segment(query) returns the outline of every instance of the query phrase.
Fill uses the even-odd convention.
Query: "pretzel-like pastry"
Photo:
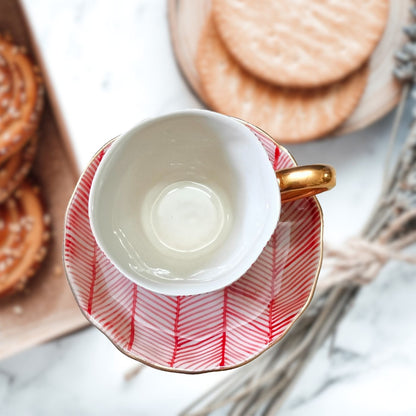
[[[0,163],[4,162],[12,154],[20,150],[33,135],[38,125],[43,105],[43,87],[40,76],[37,69],[26,55],[23,48],[18,47],[2,37],[0,37]]]
[[[50,218],[44,214],[44,210],[38,194],[38,189],[26,182],[18,188],[13,196],[0,206],[0,297],[23,289],[26,283],[35,272],[46,254],[49,237],[49,228]]]
[[[0,204],[4,202],[20,184],[28,174],[33,162],[36,153],[37,143],[37,136],[34,136],[24,147],[23,149],[14,154],[7,160],[0,165]]]

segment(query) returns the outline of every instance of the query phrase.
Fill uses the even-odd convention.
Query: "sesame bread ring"
[[[36,270],[47,253],[47,242],[49,238],[49,227],[50,219],[44,212],[43,206],[39,197],[37,188],[25,182],[18,189],[4,204],[0,205],[0,297],[23,289],[26,283]]]
[[[4,162],[11,155],[21,149],[33,135],[38,126],[43,104],[43,87],[40,76],[37,69],[26,55],[23,49],[0,37],[0,163]]]
[[[35,135],[24,147],[23,149],[17,152],[0,165],[0,204],[3,203],[20,184],[28,174],[32,165],[36,153],[37,143],[37,138]]]

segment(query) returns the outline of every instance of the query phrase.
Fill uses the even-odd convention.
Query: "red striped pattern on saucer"
[[[322,221],[320,208],[316,198],[307,198],[284,204],[282,208],[280,221],[272,237],[261,255],[244,276],[224,289],[196,296],[166,296],[141,288],[122,275],[111,263],[97,245],[90,227],[88,215],[88,202],[91,185],[95,172],[110,143],[97,154],[81,177],[68,208],[65,226],[64,261],[68,280],[81,310],[87,318],[99,329],[123,352],[135,359],[161,369],[185,372],[203,372],[232,368],[249,361],[264,351],[284,335],[308,303],[313,291],[320,265],[322,246]],[[262,143],[275,170],[290,167],[295,164],[285,149],[277,146],[268,136],[255,128],[250,127]]]

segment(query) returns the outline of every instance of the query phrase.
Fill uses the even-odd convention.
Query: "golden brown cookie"
[[[357,105],[365,87],[368,74],[367,66],[363,67],[345,79],[330,86],[313,89],[299,90],[276,87],[259,80],[240,67],[228,52],[216,31],[213,21],[209,19],[201,35],[196,56],[196,65],[205,97],[209,105],[216,111],[240,118],[254,124],[263,129],[279,141],[289,143],[300,142],[317,138],[333,130],[347,118]]]
[[[325,85],[340,80],[363,65],[368,59],[381,37],[388,18],[389,0],[217,0],[213,0],[213,13],[218,30],[227,48],[242,66],[254,75],[271,83],[282,86],[308,88]]]
[[[35,136],[25,145],[23,149],[10,156],[7,160],[0,165],[0,204],[4,202],[8,197],[20,184],[28,174],[32,165],[36,153],[37,143],[37,137]]]
[[[49,238],[49,218],[45,214],[37,189],[25,182],[18,189],[13,196],[0,206],[0,296],[6,295],[22,289],[28,280],[34,273],[47,253],[46,245]]]
[[[36,68],[21,48],[15,45],[4,38],[0,37],[0,163],[4,162],[11,155],[21,149],[33,135],[39,123],[40,116],[43,105],[43,88],[41,80]]]

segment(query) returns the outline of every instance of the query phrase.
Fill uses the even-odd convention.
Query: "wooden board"
[[[77,180],[79,173],[67,134],[48,79],[42,60],[22,9],[16,0],[0,0],[0,33],[9,33],[17,44],[25,45],[41,68],[47,89],[46,104],[40,127],[39,145],[34,166],[32,171],[40,185],[42,194],[52,218],[52,239],[47,257],[42,266],[30,283],[24,293],[0,300],[0,358],[4,358],[35,345],[87,325],[87,322],[78,308],[65,278],[62,263],[62,248],[64,216],[67,204]]]
[[[413,4],[412,0],[391,0],[390,5],[389,19],[382,39],[371,57],[370,66],[370,75],[368,84],[359,105],[347,121],[337,130],[335,134],[346,134],[365,127],[382,117],[396,105],[400,97],[400,84],[396,82],[392,75],[395,62],[394,57],[395,51],[399,49],[405,38],[402,32],[402,28],[410,19],[409,9]],[[173,46],[178,64],[186,80],[199,98],[203,101],[199,79],[194,62],[201,29],[211,9],[210,0],[168,0],[170,31]]]

